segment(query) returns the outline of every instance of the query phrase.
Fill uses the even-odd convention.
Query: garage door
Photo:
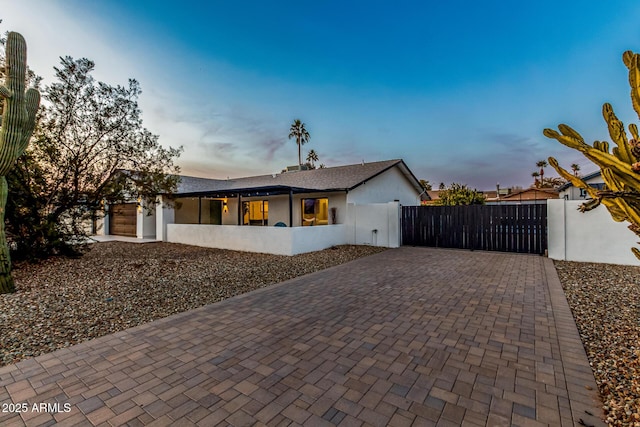
[[[109,219],[109,234],[136,237],[137,233],[136,226],[136,220],[137,216],[136,207],[136,203],[125,203],[121,204],[111,205]]]

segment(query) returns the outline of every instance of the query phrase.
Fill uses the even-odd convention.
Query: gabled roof
[[[601,176],[601,171],[599,170],[592,173],[579,177],[584,181],[585,181]],[[569,181],[564,184],[558,188],[559,191],[563,191],[567,189],[568,188],[573,187],[573,184]]]
[[[552,188],[543,188],[529,187],[529,188],[516,191],[511,193],[507,195],[501,195],[500,198],[501,200],[508,199],[521,199],[523,198],[530,199],[530,195],[533,194],[533,197],[541,199],[550,198],[558,198],[559,190]]]
[[[271,194],[282,193],[293,191],[294,193],[327,191],[349,191],[394,167],[398,167],[401,172],[416,189],[418,193],[424,192],[417,179],[401,159],[382,161],[309,170],[293,171],[276,174],[222,180],[182,176],[176,194],[181,195],[192,195],[246,193],[253,193],[260,194],[268,192]]]

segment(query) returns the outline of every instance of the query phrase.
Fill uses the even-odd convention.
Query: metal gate
[[[439,206],[402,206],[402,245],[439,247],[540,254],[544,254],[547,247],[547,204],[532,204],[510,205],[503,204],[499,205]]]

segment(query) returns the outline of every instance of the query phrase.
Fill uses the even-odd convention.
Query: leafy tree
[[[182,149],[165,149],[159,144],[158,137],[142,126],[141,111],[136,100],[142,91],[137,80],[130,79],[127,86],[112,86],[102,82],[96,82],[91,75],[95,64],[86,58],[76,60],[64,56],[59,67],[54,67],[57,81],[44,89],[40,119],[31,146],[19,161],[9,179],[10,186],[16,195],[7,208],[8,226],[16,255],[23,258],[37,259],[56,254],[76,253],[79,246],[69,244],[83,240],[90,231],[87,225],[102,215],[104,202],[113,203],[134,200],[144,201],[149,206],[154,206],[156,194],[176,191],[179,168],[173,164]]]
[[[567,181],[560,177],[548,177],[541,179],[538,188],[558,188],[566,183],[566,182]]]
[[[298,146],[298,151],[299,165],[302,165],[301,146],[306,143],[310,140],[310,136],[309,132],[305,129],[305,124],[298,119],[295,119],[290,128],[290,133],[288,137],[290,139],[295,138],[296,142]]]
[[[449,187],[442,190],[438,193],[439,198],[435,203],[436,205],[447,206],[470,205],[480,205],[485,204],[485,196],[475,189],[470,189],[465,185],[456,183],[452,183]]]
[[[428,180],[421,179],[419,181],[422,187],[426,190],[432,190],[432,186]]]

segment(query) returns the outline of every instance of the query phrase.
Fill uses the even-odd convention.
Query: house
[[[501,194],[499,195],[494,191],[491,197],[487,197],[487,204],[546,204],[547,199],[558,199],[559,197],[557,189],[551,188],[541,188],[531,187],[526,189],[519,189],[512,191],[507,194]]]
[[[165,196],[159,196],[159,203],[152,215],[145,215],[141,206],[133,203],[112,206],[105,221],[107,233],[134,236],[141,238],[150,237],[165,241],[220,248],[292,255],[347,243],[395,247],[399,245],[399,205],[419,205],[428,195],[402,159],[391,160],[310,170],[298,170],[290,168],[282,173],[224,180],[190,177],[183,177],[171,201]]]
[[[484,196],[486,204],[499,204],[503,203],[514,204],[529,204],[536,203],[545,204],[547,199],[551,199],[558,198],[558,194],[557,190],[548,188],[537,188],[533,187],[526,189],[518,187],[512,188],[500,188],[496,190],[492,190],[478,191]],[[437,205],[437,202],[440,198],[440,192],[445,190],[430,190],[426,192],[429,196],[429,200],[423,201],[423,205]]]
[[[570,181],[559,187],[559,197],[568,200],[585,200],[590,198],[585,189],[575,187]],[[582,180],[590,186],[599,190],[603,190],[605,185],[601,175],[601,171],[597,171],[581,177]]]

